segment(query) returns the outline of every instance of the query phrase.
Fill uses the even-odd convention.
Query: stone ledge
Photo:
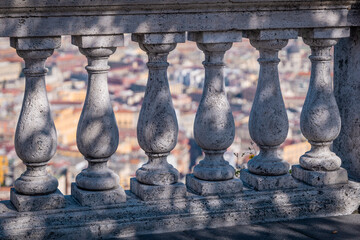
[[[277,29],[320,28],[344,27],[359,26],[360,9],[349,1],[334,0],[330,1],[311,0],[303,1],[294,0],[268,1],[223,1],[208,0],[214,4],[206,4],[202,1],[188,1],[184,4],[179,4],[179,0],[174,0],[170,3],[154,1],[142,1],[142,5],[131,1],[90,1],[54,0],[48,0],[45,7],[43,3],[40,8],[38,1],[0,1],[0,37],[23,37],[73,35],[110,35],[116,33],[151,33],[213,31],[252,30]],[[29,15],[29,6],[32,11]],[[10,7],[8,2],[12,3]],[[25,17],[26,21],[22,21]]]
[[[0,202],[0,239],[55,239],[59,238],[68,239],[82,239],[115,238],[154,233],[182,231],[186,230],[241,225],[284,220],[317,217],[344,215],[350,214],[358,208],[360,201],[360,183],[349,181],[348,184],[320,187],[305,186],[304,188],[298,189],[258,191],[246,189],[241,193],[223,196],[198,196],[188,192],[186,198],[150,201],[141,201],[131,193],[127,191],[128,199],[126,203],[104,206],[82,207],[70,196],[66,196],[66,208],[40,211],[32,213],[17,212],[8,200]]]

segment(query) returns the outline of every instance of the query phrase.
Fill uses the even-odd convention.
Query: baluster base
[[[113,189],[118,187],[119,185],[119,177],[112,170],[108,169],[104,169],[96,171],[94,171],[90,169],[85,169],[76,176],[76,184],[82,189],[84,189],[90,191],[104,191]]]
[[[302,185],[301,184],[301,183],[296,180],[289,174],[288,173],[283,175],[277,176],[267,176],[257,175],[252,173],[247,169],[242,169],[240,172],[240,178],[244,183],[245,184],[259,191],[264,190],[288,189],[293,188],[297,188]]]
[[[49,174],[42,175],[38,176],[28,176],[27,171],[21,175],[14,183],[15,190],[19,193],[25,195],[45,195],[53,193],[57,190],[58,184],[58,183],[57,179]]]
[[[322,186],[348,183],[348,176],[347,171],[343,168],[333,171],[313,171],[307,170],[303,168],[299,165],[293,165],[292,168],[292,176],[297,179],[309,185],[314,186]]]
[[[184,184],[179,182],[173,184],[167,185],[149,185],[140,183],[136,178],[131,178],[130,183],[130,191],[144,201],[149,201],[163,199],[167,199],[184,198],[186,195],[186,188]]]
[[[178,170],[173,167],[172,165],[167,162],[167,157],[170,153],[145,153],[149,156],[149,161],[136,171],[136,178],[138,182],[149,185],[159,185],[157,186],[165,185],[169,185],[177,183],[179,178],[179,174]]]
[[[64,196],[58,189],[54,192],[46,195],[31,195],[33,196],[25,195],[21,194],[16,191],[15,188],[11,188],[10,196],[10,200],[11,202],[19,212],[36,211],[47,210],[52,209],[65,208],[65,200]]]
[[[330,146],[333,142],[327,142],[319,143],[308,141],[312,145],[310,150],[300,157],[299,161],[302,168],[312,171],[334,171],[339,169],[341,165],[341,160],[335,153],[330,150]]]
[[[101,191],[90,191],[82,189],[77,187],[76,183],[72,183],[71,188],[71,194],[73,198],[77,200],[80,204],[82,206],[95,206],[108,205],[121,203],[126,202],[126,195],[124,190],[119,186],[113,189]]]
[[[279,155],[278,148],[280,146],[259,146],[260,148],[260,153],[249,161],[247,165],[250,172],[257,175],[270,176],[280,176],[288,173],[288,172],[290,168],[290,164],[283,160]]]
[[[233,179],[221,181],[210,181],[202,180],[197,178],[192,174],[187,174],[186,179],[186,185],[188,189],[197,194],[203,196],[217,195],[219,194],[223,195],[224,194],[233,194],[242,192],[243,186],[242,180],[233,178]]]
[[[225,160],[223,156],[226,150],[218,150],[212,151],[203,149],[206,157],[202,160],[194,167],[193,174],[196,178],[207,181],[221,181],[230,180],[234,178],[235,173],[235,169]]]

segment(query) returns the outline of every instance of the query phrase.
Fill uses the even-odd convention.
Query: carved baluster
[[[258,61],[260,65],[260,70],[256,92],[250,115],[249,124],[249,128],[250,136],[260,149],[260,153],[248,162],[248,169],[243,169],[240,174],[242,181],[258,190],[296,187],[296,184],[288,172],[291,165],[282,159],[279,153],[279,147],[286,139],[289,125],[285,107],[281,92],[278,71],[278,65],[280,61],[278,57],[278,52],[288,44],[288,38],[297,38],[297,32],[292,30],[274,30],[269,31],[258,31],[246,33],[250,39],[250,43],[259,51],[260,55]]]
[[[139,117],[137,129],[137,136],[140,147],[144,150],[148,157],[148,162],[136,171],[136,178],[132,178],[130,188],[132,192],[144,200],[150,200],[172,198],[183,197],[187,191],[183,183],[178,183],[179,173],[174,167],[167,162],[167,157],[171,151],[176,146],[178,133],[178,126],[175,111],[173,107],[167,76],[167,55],[176,47],[176,43],[185,41],[185,36],[182,32],[173,34],[132,34],[132,40],[138,42],[141,49],[147,53],[148,57],[148,61],[147,65],[149,69],[148,81],[142,106]]]
[[[123,35],[103,36],[72,36],[72,43],[79,47],[80,52],[86,56],[88,60],[88,65],[86,69],[88,72],[88,80],[87,93],[77,130],[77,145],[79,150],[88,162],[88,168],[84,169],[76,178],[76,184],[72,183],[72,196],[79,201],[82,206],[93,206],[110,204],[114,204],[126,201],[126,196],[124,191],[119,184],[119,177],[111,170],[107,167],[107,163],[110,158],[115,152],[118,146],[119,140],[118,130],[114,113],[112,107],[108,90],[107,79],[107,74],[109,70],[108,61],[109,56],[115,52],[117,46],[123,46]]]
[[[330,73],[331,59],[330,50],[337,42],[339,37],[349,37],[349,29],[316,29],[303,32],[304,42],[311,47],[312,55],[309,57],[312,64],[310,82],[308,91],[301,114],[301,120],[300,124],[302,133],[308,140],[311,145],[311,150],[300,157],[300,164],[292,167],[293,176],[298,179],[310,185],[318,186],[342,183],[346,183],[348,179],[346,170],[341,167],[341,159],[334,153],[330,149],[332,142],[339,134],[341,126],[341,121],[338,108],[333,91],[333,83]]]
[[[205,153],[205,157],[199,164],[195,166],[193,174],[188,174],[186,180],[187,187],[198,194],[203,195],[234,193],[242,191],[242,182],[238,179],[234,179],[235,169],[224,159],[223,155],[233,142],[235,134],[235,128],[234,121],[229,103],[226,96],[223,71],[224,65],[223,59],[225,52],[231,48],[232,42],[241,41],[241,32],[209,32],[189,33],[189,40],[197,42],[197,46],[205,53],[205,60],[203,64],[205,68],[205,80],[202,97],[196,114],[194,126],[194,134],[195,140]]]
[[[46,59],[53,54],[54,49],[59,48],[61,43],[61,37],[45,37],[43,38],[11,38],[11,46],[16,48],[18,55],[24,59],[25,63],[25,67],[23,71],[25,75],[26,81],[24,97],[22,107],[15,134],[15,145],[16,153],[26,166],[27,170],[15,181],[14,186],[11,190],[11,201],[18,211],[33,211],[65,207],[64,195],[57,189],[58,185],[57,179],[49,174],[46,169],[46,165],[56,152],[57,142],[56,129],[52,117],[46,91],[45,78],[47,71],[45,64]]]
[[[339,136],[334,140],[333,147],[333,151],[338,154],[342,161],[342,166],[347,170],[349,177],[360,182],[360,162],[358,157],[360,146],[360,127],[359,123],[360,115],[360,93],[359,95],[360,83],[359,79],[360,73],[360,27],[356,28],[351,28],[350,38],[340,39],[334,50],[334,93],[339,108],[341,119],[341,130]]]

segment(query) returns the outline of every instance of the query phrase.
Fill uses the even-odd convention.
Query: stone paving
[[[233,239],[250,240],[268,240],[305,239],[334,240],[339,239],[343,240],[347,239],[352,240],[360,239],[360,214],[356,213],[351,215],[332,217],[306,219],[283,222],[277,222],[253,225],[227,227],[212,229],[208,229],[161,234],[151,235],[145,235],[129,238],[125,238],[131,240],[205,240],[215,239],[218,240],[228,240]]]

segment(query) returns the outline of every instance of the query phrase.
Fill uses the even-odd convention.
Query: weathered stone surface
[[[311,170],[314,171],[333,171],[339,169],[341,164],[341,159],[334,153],[330,151],[330,143],[326,142],[327,143],[318,143],[312,142],[312,150],[309,151],[300,157],[300,165],[305,169]]]
[[[260,51],[260,57],[258,61],[260,64],[260,70],[257,88],[249,119],[249,129],[250,135],[253,140],[260,148],[260,153],[249,161],[247,165],[250,172],[256,174],[266,176],[274,176],[283,175],[288,172],[290,165],[281,158],[278,152],[278,147],[285,141],[288,131],[289,125],[284,102],[282,97],[278,73],[278,64],[280,60],[278,57],[278,52],[287,45],[288,40],[256,40],[262,38],[258,36],[262,34],[255,32],[249,35],[256,35],[250,38],[250,44]]]
[[[242,181],[239,179],[233,179],[222,181],[210,181],[202,180],[197,178],[192,174],[188,174],[186,177],[186,185],[188,189],[197,194],[203,196],[217,195],[234,194],[242,192],[243,186]]]
[[[115,47],[119,47],[124,46],[124,35],[122,34],[113,34],[109,35],[98,35],[94,36],[90,35],[86,36],[73,36],[72,39],[72,44],[73,44],[81,48],[98,48]]]
[[[148,61],[147,65],[149,69],[148,79],[145,94],[139,116],[137,127],[137,137],[140,147],[144,150],[148,157],[148,162],[136,171],[136,179],[132,179],[130,185],[131,191],[142,199],[147,200],[176,197],[184,194],[183,184],[177,183],[179,178],[179,173],[172,165],[167,162],[167,155],[176,147],[178,132],[178,125],[175,111],[172,102],[167,75],[167,69],[169,65],[167,59],[169,52],[175,49],[177,42],[181,42],[185,40],[185,33],[161,34],[155,34],[142,34],[132,35],[133,40],[139,42],[140,48],[146,52],[148,56]],[[173,191],[177,196],[172,196]]]
[[[303,1],[294,0],[284,1],[262,1],[254,0],[250,1],[210,0],[192,0],[169,0],[160,2],[155,0],[147,1],[141,0],[125,1],[97,0],[67,1],[47,0],[46,4],[36,1],[7,1],[0,1],[0,36],[5,37],[11,36],[15,37],[34,36],[87,35],[94,35],[124,33],[152,33],[198,31],[222,31],[266,29],[322,28],[326,27],[353,26],[359,26],[359,6],[352,1],[334,0],[325,2],[321,0]]]
[[[280,154],[278,153],[278,149],[279,145],[272,148],[266,148],[264,147],[260,148],[260,153],[249,161],[248,163],[248,167],[249,171],[255,174],[261,175],[264,176],[279,176],[287,173],[290,167],[290,164],[283,160],[281,158]]]
[[[303,186],[304,184],[299,182],[293,178],[290,174],[286,174],[278,176],[263,176],[255,174],[253,174],[246,169],[242,169],[240,173],[240,178],[243,182],[243,183],[248,185],[252,187],[257,190],[271,190],[282,189],[297,188]]]
[[[64,206],[60,202],[64,202],[62,194],[54,194],[57,190],[58,183],[57,179],[49,174],[46,169],[46,165],[56,152],[57,142],[56,129],[53,121],[47,96],[45,78],[47,71],[45,64],[46,59],[51,56],[55,48],[60,47],[60,37],[51,37],[47,38],[11,38],[11,46],[17,49],[17,54],[25,60],[25,67],[23,71],[26,79],[25,90],[21,111],[17,125],[15,135],[15,149],[17,154],[26,166],[26,171],[13,183],[16,190],[12,191],[11,202],[21,211],[33,211],[40,210],[44,208],[48,209],[52,207],[56,208]],[[50,202],[43,207],[34,199],[39,199],[39,203],[46,201],[46,195],[52,195],[47,197]],[[34,195],[44,195],[40,198]]]
[[[82,206],[98,206],[105,205],[118,204],[126,201],[126,195],[124,190],[119,186],[114,189],[107,190],[101,191],[90,191],[81,189],[77,187],[76,183],[72,183],[71,186],[71,193],[72,197],[76,199],[80,204]]]
[[[165,44],[182,43],[186,40],[184,31],[181,33],[159,33],[139,34],[132,34],[131,37],[132,41],[133,41],[144,44]]]
[[[94,160],[90,160],[86,159],[90,162],[89,163],[87,168],[82,170],[76,177],[76,183],[79,187],[84,189],[97,191],[108,190],[115,188],[119,186],[119,176],[107,167],[107,162],[100,162],[101,159],[96,159],[99,161],[94,164]]]
[[[178,170],[173,167],[172,165],[167,162],[167,157],[170,153],[160,154],[153,154],[147,153],[149,158],[148,162],[136,171],[136,179],[140,182],[146,184],[159,186],[164,185],[168,185],[172,184],[177,183],[179,178],[179,174]]]
[[[233,179],[235,173],[235,169],[225,160],[223,156],[226,150],[220,151],[222,150],[214,151],[203,150],[205,154],[205,158],[198,163],[194,168],[193,175],[199,179],[210,181],[221,181]]]
[[[123,34],[110,36],[106,35],[94,36],[72,36],[72,43],[78,46],[81,53],[87,57],[88,61],[86,68],[88,75],[88,82],[86,98],[78,124],[76,137],[77,145],[79,150],[88,162],[88,167],[80,172],[76,177],[76,187],[73,183],[72,190],[74,196],[82,205],[111,204],[120,202],[126,200],[124,193],[119,184],[119,177],[111,170],[107,167],[107,163],[110,158],[115,152],[119,143],[119,136],[115,116],[112,107],[108,90],[107,75],[109,69],[108,62],[108,58],[116,51],[116,47],[123,45]],[[81,189],[88,190],[83,192]]]
[[[226,51],[230,49],[233,43],[220,43],[210,44],[197,43],[198,47],[205,53],[205,61],[203,62],[205,69],[205,79],[202,97],[196,114],[194,126],[194,136],[196,141],[201,148],[212,151],[222,151],[228,148],[232,143],[234,139],[234,121],[228,100],[227,100],[224,81],[224,76],[223,69],[225,65],[223,59]]]
[[[226,150],[233,142],[235,134],[235,126],[231,108],[226,95],[223,69],[225,65],[223,60],[226,51],[231,48],[233,42],[227,42],[219,43],[213,38],[207,36],[204,44],[204,33],[191,33],[188,40],[199,40],[196,45],[205,53],[205,60],[203,63],[205,70],[205,79],[202,96],[196,113],[194,125],[194,137],[197,144],[201,147],[205,154],[205,158],[196,165],[193,171],[194,176],[200,179],[210,181],[217,181],[233,179],[235,172],[234,168],[224,159],[223,155]],[[219,39],[226,39],[227,33],[223,32],[224,36]],[[233,33],[229,32],[231,38]],[[212,39],[215,43],[211,43]]]
[[[45,62],[48,57],[52,55],[54,49],[32,50],[28,50],[32,48],[40,48],[42,41],[38,42],[37,39],[26,39],[26,50],[17,50],[19,56],[25,59],[25,64],[24,73],[26,77],[26,81],[24,97],[22,107],[15,134],[15,149],[17,154],[27,167],[27,169],[14,183],[15,188],[19,193],[30,195],[51,193],[55,191],[57,187],[57,180],[46,172],[46,165],[55,153],[57,144],[57,139],[55,126],[52,117],[46,91],[45,77],[47,70],[45,67]],[[59,39],[47,39],[46,44],[56,41]],[[13,39],[12,42],[17,42],[17,39]],[[20,47],[24,47],[21,43]],[[15,46],[19,47],[16,43]]]
[[[98,161],[103,162],[115,152],[118,146],[119,141],[118,130],[108,91],[107,74],[109,67],[107,63],[109,56],[113,54],[116,50],[116,47],[98,48],[80,48],[78,50],[88,58],[88,66],[86,66],[88,73],[88,87],[87,94],[82,111],[78,125],[76,137],[77,142],[77,146],[82,155],[90,161],[96,162],[96,159],[103,159]]]
[[[241,42],[242,38],[242,32],[240,31],[228,31],[224,32],[220,31],[214,32],[216,31],[208,32],[210,31],[205,31],[203,32],[189,32],[188,35],[188,40],[200,43],[226,43]]]
[[[30,196],[21,194],[17,192],[14,188],[11,188],[10,196],[11,202],[19,212],[38,211],[53,209],[64,208],[66,204],[64,196],[58,189],[54,192],[49,194],[43,195]],[[1,219],[1,214],[0,217]]]
[[[349,183],[318,188],[304,184],[306,188],[260,191],[245,189],[242,193],[222,196],[209,196],[205,197],[188,193],[185,198],[150,201],[145,202],[128,193],[128,202],[115,205],[84,207],[79,206],[70,196],[66,196],[67,204],[65,209],[58,209],[46,211],[40,211],[35,214],[21,213],[12,208],[9,201],[0,201],[0,239],[96,239],[109,239],[144,234],[181,231],[194,229],[211,228],[269,222],[293,219],[300,219],[321,216],[328,216],[349,215],[358,208],[360,200],[360,183],[350,181]]]
[[[196,230],[189,230],[178,232],[155,234],[148,234],[126,238],[129,240],[161,240],[165,239],[188,240],[206,240],[211,239],[234,240],[260,240],[295,239],[299,240],[322,239],[357,239],[360,234],[360,214],[350,214],[352,215],[327,217],[321,217],[306,219],[300,219],[267,223],[263,223],[240,226],[236,226],[215,228],[211,228]]]
[[[334,152],[342,159],[342,166],[348,171],[349,177],[360,181],[360,126],[359,122],[360,116],[360,83],[359,79],[360,73],[360,28],[352,28],[350,38],[341,39],[335,47],[334,80],[334,93],[339,108],[341,119],[341,130],[338,138],[334,140],[333,147]]]
[[[312,55],[309,57],[312,64],[309,88],[302,110],[300,120],[300,125],[302,133],[308,140],[311,145],[311,150],[300,157],[300,164],[303,168],[314,171],[334,171],[339,169],[341,164],[341,159],[330,150],[330,146],[335,138],[339,135],[341,124],[340,116],[337,104],[333,92],[333,85],[330,73],[331,56],[330,53],[331,48],[337,43],[337,39],[322,39],[303,37],[304,42],[311,47]],[[310,35],[306,31],[305,36]]]
[[[313,186],[323,186],[337,184],[346,184],[348,181],[348,177],[347,172],[345,169],[341,168],[337,170],[331,171],[313,171],[307,170],[303,168],[299,165],[293,165],[292,168],[292,176],[297,179],[306,183]]]
[[[132,193],[133,193],[141,199],[145,201],[151,201],[163,199],[169,199],[184,198],[186,195],[186,188],[184,184],[178,182],[173,184],[165,185],[151,185],[143,184],[140,182],[135,179],[137,178],[131,178],[130,183],[130,189]]]
[[[24,38],[10,38],[10,46],[18,50],[32,50],[30,51],[37,50],[51,50],[59,48],[61,45],[61,37],[59,36],[57,37],[44,37]]]
[[[345,38],[350,36],[350,28],[348,27],[343,27],[341,28],[319,28],[307,29],[301,30],[301,33],[302,37],[306,38],[319,39],[334,39]]]
[[[298,36],[298,30],[294,29],[275,29],[277,30],[272,29],[272,30],[249,31],[245,31],[243,34],[244,37],[249,38],[255,40],[281,40],[296,39]]]

